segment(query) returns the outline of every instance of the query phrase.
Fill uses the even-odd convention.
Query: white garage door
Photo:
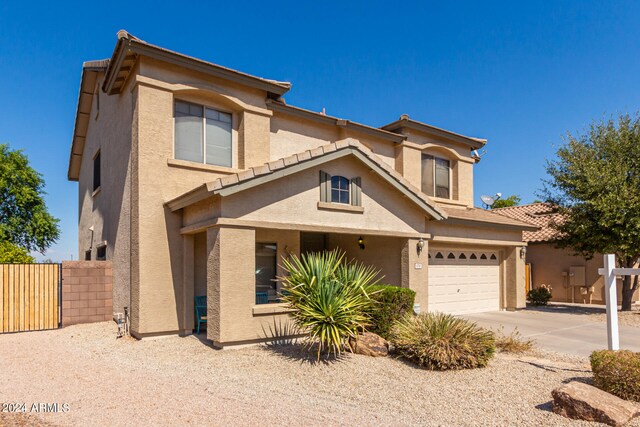
[[[498,253],[494,251],[480,250],[443,250],[435,249],[429,251],[428,282],[428,310],[456,314],[474,313],[489,311],[496,311],[500,309],[500,273]]]

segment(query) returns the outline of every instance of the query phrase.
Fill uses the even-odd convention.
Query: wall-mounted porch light
[[[363,239],[361,235],[358,239],[358,245],[361,250],[364,250],[365,248],[364,240]]]
[[[520,250],[520,255],[521,259],[525,259],[526,257],[527,249],[524,245]]]
[[[425,244],[425,242],[423,238],[420,238],[416,245],[417,254],[420,255],[424,248]]]

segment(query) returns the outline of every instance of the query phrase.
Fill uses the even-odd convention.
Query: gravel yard
[[[586,321],[597,322],[606,322],[606,309],[604,305],[571,304],[567,303],[551,303],[547,306],[540,307],[530,306],[526,308],[531,311],[550,312],[560,312],[568,314],[581,315],[586,316]],[[634,327],[640,327],[640,305],[636,304],[632,306],[632,311],[625,311],[627,312],[618,311],[619,324]]]
[[[151,340],[115,339],[115,325],[109,322],[72,326],[60,330],[0,335],[0,402],[27,403],[67,403],[70,410],[65,413],[0,415],[0,425],[34,425],[41,419],[53,425],[134,425],[141,422],[153,425],[283,425],[447,425],[481,426],[510,425],[534,426],[545,425],[594,425],[567,420],[549,411],[550,391],[571,378],[585,379],[591,376],[586,359],[551,354],[522,356],[498,355],[486,369],[452,372],[431,372],[418,369],[398,359],[348,355],[336,361],[316,364],[302,358],[299,348],[294,346],[276,347],[257,346],[234,350],[216,351],[194,337],[168,337]],[[637,419],[631,426],[640,426]]]

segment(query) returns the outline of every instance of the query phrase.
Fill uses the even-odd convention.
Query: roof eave
[[[91,61],[84,63],[81,75],[74,127],[67,174],[68,180],[79,181],[80,165],[84,150],[84,139],[86,135],[88,124],[88,117],[91,112],[92,101],[98,74],[106,69],[106,61]],[[92,83],[88,83],[89,75],[96,79]],[[82,109],[84,105],[89,105],[89,110]],[[87,91],[87,85],[89,85],[91,90]],[[100,63],[104,65],[97,65]]]
[[[475,219],[448,217],[447,222],[454,224],[467,225],[472,224],[476,226],[509,229],[525,231],[536,231],[540,229],[539,227],[528,225],[524,223],[520,224],[508,224],[496,222],[486,221]]]
[[[211,63],[141,41],[121,30],[118,35],[119,39],[113,54],[112,66],[109,68],[103,89],[107,93],[111,94],[118,93],[120,89],[115,85],[123,62],[128,54],[142,55],[211,75],[259,89],[263,90],[276,96],[281,96],[291,89],[290,83],[273,81],[257,77]]]
[[[271,110],[297,116],[329,125],[344,127],[349,129],[367,134],[375,137],[389,140],[398,143],[405,140],[406,136],[381,129],[372,127],[359,123],[326,115],[321,113],[285,104],[281,102],[273,100],[267,100],[267,108]]]
[[[486,144],[487,140],[478,138],[470,137],[423,123],[408,119],[400,119],[379,128],[385,130],[392,132],[399,130],[403,128],[407,128],[425,132],[429,134],[449,139],[468,145],[473,149],[477,149],[482,147]]]

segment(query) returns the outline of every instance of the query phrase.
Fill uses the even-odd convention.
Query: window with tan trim
[[[188,102],[182,101],[176,101],[174,110],[175,124],[175,159],[226,167],[232,167],[232,114]]]
[[[422,154],[422,178],[421,191],[429,196],[450,199],[452,194],[451,189],[451,161],[446,159],[433,156],[429,154]]]

